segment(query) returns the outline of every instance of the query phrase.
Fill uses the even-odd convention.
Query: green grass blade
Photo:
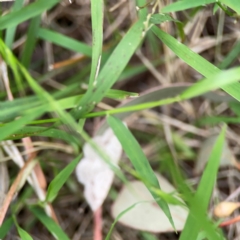
[[[217,1],[215,0],[196,0],[192,1],[186,0],[181,0],[183,1],[178,1],[169,5],[166,6],[161,9],[161,11],[162,13],[175,12],[184,10],[196,7],[202,6],[206,4],[214,3]]]
[[[13,219],[14,218],[10,217],[6,219],[0,227],[0,239],[4,239],[4,238],[10,230],[14,223]]]
[[[10,27],[6,30],[5,41],[6,44],[11,50],[12,46],[14,39],[17,26],[17,25]],[[24,4],[24,0],[17,0],[19,1],[15,1],[11,12],[14,12],[22,8],[23,4]]]
[[[61,1],[59,0],[53,0],[49,1],[43,0],[39,0],[35,2],[30,4],[27,6],[17,11],[13,12],[1,17],[0,20],[0,30],[10,27],[16,26],[17,25],[29,19],[41,14],[43,12],[49,9],[50,9],[59,2]]]
[[[233,103],[229,103],[229,106],[232,111],[239,117],[240,117],[240,107],[239,103],[237,103],[231,102]]]
[[[166,22],[175,21],[173,22],[177,22],[181,23],[177,20],[176,20],[169,15],[168,14],[158,13],[160,14],[155,14],[151,15],[150,22],[151,23],[156,24],[160,24]]]
[[[207,78],[209,78],[213,76],[213,75],[221,72],[222,71],[215,66],[199,55],[194,52],[171,36],[158,28],[158,27],[154,26],[153,25],[152,30],[161,41],[166,45],[180,58],[190,66]],[[239,101],[240,101],[240,83],[234,83],[221,88],[233,97]]]
[[[58,224],[56,223],[41,210],[40,208],[36,207],[29,207],[29,209],[40,221],[48,230],[53,236],[55,238],[59,240],[70,240],[68,237]]]
[[[46,201],[51,202],[55,199],[59,191],[64,184],[68,179],[71,174],[72,173],[79,162],[80,158],[80,156],[79,156],[76,158],[57,175],[51,182],[48,188],[47,192]]]
[[[240,2],[237,0],[220,0],[220,2],[226,5],[231,8],[235,11],[240,15]]]
[[[223,87],[229,85],[232,83],[237,82],[240,78],[240,67],[236,68],[230,70],[222,71],[219,73],[213,75],[212,77],[204,79],[196,83],[192,86],[190,87],[186,90],[180,95],[182,99],[187,99],[198,96],[211,90],[214,90],[218,88],[225,88]]]
[[[207,233],[210,234],[209,239],[222,239],[214,230],[209,229],[204,229],[204,227],[201,223],[196,216],[196,212],[200,209],[203,213],[207,212],[208,205],[211,197],[213,188],[215,183],[219,165],[220,163],[221,155],[225,138],[226,126],[224,126],[218,138],[217,139],[209,158],[207,165],[204,171],[197,190],[190,204],[190,212],[184,228],[180,237],[180,240],[196,239],[198,234],[199,234],[200,230],[206,230]]]
[[[89,87],[92,88],[94,87],[96,78],[97,78],[98,72],[100,68],[101,60],[102,49],[103,35],[103,14],[104,10],[103,6],[103,0],[91,0],[91,11],[92,31],[92,56],[91,71],[89,83]]]
[[[137,48],[143,39],[143,19],[138,21],[134,24],[123,38],[111,55],[98,76],[96,80],[96,84],[94,88],[89,90],[80,101],[78,107],[74,109],[71,113],[73,114],[74,118],[79,118],[88,112],[92,110],[96,103],[100,102],[107,92],[117,80],[124,69]]]
[[[29,68],[29,66],[33,52],[35,47],[36,41],[38,39],[36,39],[39,27],[41,20],[41,16],[36,16],[36,17],[32,19],[29,27],[27,35],[27,39],[24,45],[23,51],[21,53],[21,61],[24,67]]]
[[[126,213],[132,209],[137,205],[148,201],[141,201],[143,202],[138,202],[132,205],[126,209],[121,212],[115,219],[113,223],[112,223],[107,235],[105,239],[106,240],[110,240],[112,232],[114,228],[114,227],[119,219]]]
[[[12,140],[21,139],[26,137],[35,136],[41,136],[53,138],[58,139],[60,139],[72,145],[76,151],[78,149],[80,142],[79,138],[76,135],[76,137],[71,133],[69,133],[65,131],[49,127],[31,126],[26,126],[24,127],[23,127],[19,130],[16,131],[12,134],[8,136],[5,140],[8,139]]]
[[[240,118],[238,117],[239,118],[234,117],[218,116],[211,116],[207,117],[204,117],[199,119],[197,122],[200,126],[204,126],[208,125],[215,126],[218,124],[222,123],[231,124],[236,124],[240,123]]]
[[[227,55],[218,67],[221,69],[225,69],[226,68],[235,60],[236,60],[240,53],[240,41],[238,41],[234,46],[232,49]]]
[[[20,239],[29,240],[33,240],[33,239],[25,230],[18,226],[17,225],[17,229],[19,236],[22,238]]]
[[[8,123],[1,127],[0,128],[0,133],[1,131],[0,137],[0,141],[5,139],[6,138],[10,135],[13,134],[24,126],[28,123],[40,116],[45,112],[45,109],[43,107],[35,110],[36,111],[31,110],[30,113],[14,121]]]
[[[40,28],[38,32],[38,36],[40,39],[48,41],[57,45],[73,51],[77,53],[81,53],[87,56],[91,57],[92,55],[92,48],[89,46],[74,39],[68,37],[61,34],[44,28]]]
[[[114,132],[121,144],[125,152],[129,158],[140,177],[143,182],[149,190],[154,198],[165,214],[168,218],[174,229],[174,224],[168,205],[164,200],[159,198],[159,195],[152,191],[151,187],[155,187],[156,189],[160,189],[159,182],[152,169],[147,158],[145,156],[141,148],[136,140],[131,133],[123,123],[118,119],[114,117],[110,116],[107,119],[108,123]]]

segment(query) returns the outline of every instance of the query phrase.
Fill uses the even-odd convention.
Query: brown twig
[[[0,227],[2,224],[9,206],[14,196],[14,195],[19,189],[22,178],[23,180],[24,174],[24,173],[27,167],[31,164],[33,159],[36,157],[36,153],[32,153],[28,160],[25,163],[23,167],[18,174],[18,175],[11,186],[7,194],[3,204],[0,210]]]
[[[238,216],[236,217],[231,219],[223,222],[219,225],[219,227],[223,227],[228,226],[232,224],[240,221],[240,216]]]

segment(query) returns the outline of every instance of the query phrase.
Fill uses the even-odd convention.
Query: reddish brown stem
[[[94,240],[102,240],[102,207],[101,207],[95,211],[94,214]]]

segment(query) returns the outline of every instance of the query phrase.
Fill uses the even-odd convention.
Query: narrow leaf
[[[28,240],[33,240],[33,239],[25,230],[18,226],[17,227],[17,228],[19,235],[21,238],[21,239]]]
[[[133,25],[118,45],[109,58],[100,73],[97,79],[96,78],[96,83],[95,88],[89,90],[80,101],[78,107],[71,112],[75,118],[79,118],[84,114],[92,110],[96,103],[98,103],[105,96],[107,92],[117,80],[124,69],[137,48],[143,39],[143,18]]]
[[[74,170],[78,163],[80,159],[79,155],[77,158],[76,158],[55,177],[51,182],[48,188],[47,192],[46,201],[51,202],[55,199],[59,191],[68,179],[71,174]]]
[[[41,222],[48,230],[53,236],[55,238],[59,240],[70,240],[68,237],[58,224],[56,223],[41,210],[40,208],[36,207],[29,207],[30,210]]]
[[[38,15],[47,10],[51,8],[59,2],[61,1],[59,0],[53,0],[49,1],[43,0],[39,0],[17,11],[12,12],[4,16],[1,16],[0,21],[0,30],[10,27],[15,26],[29,19]]]
[[[95,84],[95,81],[97,77],[101,62],[102,45],[103,37],[103,11],[104,13],[103,4],[103,0],[91,0],[91,11],[92,31],[92,56],[91,71],[89,83],[90,88],[93,88]]]
[[[214,3],[217,1],[215,0],[196,0],[192,1],[186,0],[181,0],[183,1],[178,1],[174,3],[168,5],[162,8],[161,11],[162,13],[175,12],[184,10],[196,7],[202,6],[206,4]]]
[[[119,140],[125,152],[129,158],[140,177],[143,182],[151,193],[154,198],[168,218],[173,227],[174,228],[175,228],[171,214],[168,205],[163,199],[159,199],[159,195],[157,195],[153,190],[152,192],[151,187],[156,187],[154,188],[160,189],[159,183],[157,178],[154,173],[150,165],[141,148],[136,140],[131,133],[121,121],[115,117],[109,116],[107,120],[110,126]]]
[[[217,139],[209,158],[208,163],[203,174],[197,190],[190,204],[190,212],[184,229],[179,240],[196,239],[200,231],[205,229],[209,236],[209,239],[221,239],[220,235],[212,229],[207,225],[203,225],[199,220],[198,214],[200,209],[202,214],[207,212],[208,205],[211,197],[213,188],[215,183],[222,152],[223,147],[225,138],[226,126],[224,126],[218,138]]]

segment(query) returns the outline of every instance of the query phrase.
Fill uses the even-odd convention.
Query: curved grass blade
[[[0,239],[4,239],[4,238],[10,230],[14,223],[13,219],[14,218],[11,217],[7,218],[3,223],[1,227],[0,225]]]
[[[17,11],[15,11],[6,15],[1,17],[0,20],[0,30],[4,29],[9,27],[16,26],[21,23],[29,19],[41,14],[43,12],[49,9],[50,9],[59,2],[61,1],[59,0],[53,0],[49,1],[43,0],[39,0]]]
[[[53,236],[55,238],[59,240],[70,240],[63,230],[60,227],[57,223],[56,223],[49,217],[39,208],[37,207],[29,206],[29,209],[40,221],[48,230]]]
[[[108,123],[114,132],[121,144],[125,152],[129,158],[140,177],[143,182],[146,186],[154,198],[157,203],[163,211],[169,220],[174,229],[175,229],[173,220],[167,203],[165,200],[159,198],[159,196],[156,192],[152,190],[152,186],[153,187],[160,190],[160,186],[158,180],[153,171],[150,165],[141,148],[136,140],[131,133],[123,123],[118,119],[114,117],[110,116],[107,119]]]
[[[51,202],[55,199],[59,191],[64,184],[68,179],[71,174],[74,170],[79,161],[81,156],[79,156],[76,158],[69,164],[52,180],[48,188],[47,192],[46,201]]]

